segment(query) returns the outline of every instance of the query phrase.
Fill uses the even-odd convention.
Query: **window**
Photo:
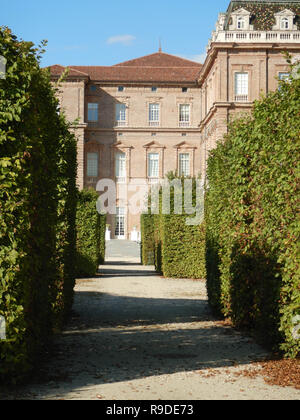
[[[153,86],[151,89],[152,92],[157,92],[157,87]]]
[[[248,100],[248,82],[249,76],[248,78],[248,73],[235,73],[235,101],[238,102],[247,102]]]
[[[188,153],[180,153],[179,156],[179,176],[190,176],[190,154]]]
[[[288,80],[290,76],[290,73],[286,72],[280,72],[279,75],[279,80]]]
[[[98,177],[98,153],[87,153],[87,176],[90,177]]]
[[[96,92],[97,88],[95,85],[91,85],[90,87],[90,91],[92,92]]]
[[[123,92],[124,90],[124,86],[118,86],[118,92]]]
[[[96,103],[89,103],[88,106],[88,121],[91,122],[97,122],[98,120],[98,104]]]
[[[149,125],[152,126],[159,126],[160,116],[160,105],[158,104],[149,104]]]
[[[188,127],[190,124],[190,105],[188,104],[181,104],[179,107],[179,123],[180,127]]]
[[[188,92],[188,88],[187,87],[183,87],[182,89],[182,93],[187,93]]]
[[[122,152],[118,152],[117,154],[116,152],[116,168],[115,166],[116,172],[116,178],[118,183],[125,183],[126,181],[126,154]]]
[[[290,73],[286,72],[280,72],[278,75],[278,77],[281,82],[286,81],[284,82],[289,82],[290,80]],[[280,85],[280,81],[279,84],[278,90],[281,91],[282,86]]]
[[[159,178],[159,153],[149,153],[148,156],[148,177],[151,178]]]
[[[126,104],[116,104],[116,125],[119,126],[125,126],[126,124]]]
[[[281,29],[289,29],[289,19],[287,17],[283,17],[282,19],[281,17],[281,23],[280,25]]]
[[[118,239],[125,239],[125,233],[126,215],[125,208],[121,207],[117,207],[116,209],[115,228],[115,237]]]
[[[238,17],[237,20],[237,29],[244,29],[245,27],[245,19],[242,17]]]

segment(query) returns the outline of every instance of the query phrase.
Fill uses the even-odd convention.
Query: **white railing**
[[[186,127],[190,127],[190,122],[186,122],[180,121],[179,123],[179,127],[183,127],[182,128]]]
[[[215,32],[211,42],[233,42],[242,43],[249,42],[247,43],[256,42],[270,42],[293,43],[300,43],[300,31],[220,31],[216,33]]]
[[[248,102],[248,95],[235,95],[235,102]]]
[[[149,121],[149,126],[152,127],[156,127],[160,125],[159,121]]]
[[[115,127],[125,127],[127,126],[127,122],[125,121],[116,121],[115,123]]]

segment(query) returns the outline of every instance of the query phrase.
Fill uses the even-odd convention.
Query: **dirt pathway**
[[[213,318],[207,302],[205,283],[187,280],[162,279],[150,268],[139,265],[137,244],[111,242],[108,246],[108,257],[106,265],[100,268],[100,276],[77,282],[73,315],[65,331],[55,339],[55,354],[48,360],[44,380],[39,384],[33,384],[9,394],[10,398],[89,400],[178,400],[253,399],[300,399],[300,391],[290,387],[286,388],[267,385],[261,377],[252,378],[236,375],[240,370],[248,367],[250,362],[264,358],[268,354],[253,341]]]

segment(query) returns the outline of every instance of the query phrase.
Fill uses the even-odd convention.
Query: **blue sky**
[[[53,64],[70,65],[100,65],[109,66],[123,61],[142,56],[158,51],[160,37],[162,44],[162,50],[168,53],[199,61],[203,58],[207,42],[210,37],[219,13],[227,10],[229,0],[215,0],[211,1],[191,0],[153,0],[149,1],[141,0],[113,0],[109,1],[97,0],[53,0],[49,1],[33,0],[12,0],[2,2],[0,16],[0,25],[8,26],[20,38],[37,44],[44,39],[48,40],[48,46],[42,62],[43,67]]]

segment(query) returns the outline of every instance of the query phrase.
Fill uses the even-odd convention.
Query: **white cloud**
[[[119,43],[123,45],[128,46],[132,44],[132,43],[136,38],[135,36],[131,35],[116,35],[118,36],[113,36],[107,39],[107,44],[110,44],[108,45]]]

